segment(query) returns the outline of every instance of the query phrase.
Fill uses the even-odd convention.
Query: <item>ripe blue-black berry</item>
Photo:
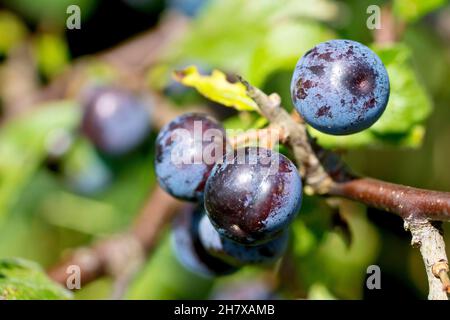
[[[107,155],[114,156],[118,156],[126,154],[132,151],[144,142],[148,136],[151,130],[149,107],[143,100],[123,89],[112,87],[103,87],[94,89],[88,93],[84,100],[84,111],[81,124],[81,131],[86,135],[99,151]]]
[[[275,262],[283,255],[288,243],[288,231],[285,231],[274,239],[259,245],[243,245],[220,235],[211,223],[207,215],[204,215],[201,219],[199,227],[199,235],[201,243],[206,250],[212,255],[234,266],[241,266],[247,264],[270,264]]]
[[[156,140],[156,151],[155,168],[158,181],[162,188],[175,197],[186,200],[198,200],[203,198],[204,187],[207,179],[217,159],[222,159],[227,146],[225,132],[222,126],[211,117],[203,114],[190,113],[182,115],[178,117],[168,124],[161,130]]]
[[[190,271],[200,275],[209,277],[228,274],[237,270],[236,268],[219,259],[212,256],[207,252],[200,242],[198,230],[199,226],[199,222],[204,213],[203,207],[199,206],[196,208],[192,206],[188,206],[180,212],[174,221],[171,236],[171,240],[175,255],[180,263]]]
[[[302,182],[296,167],[288,158],[276,152],[257,147],[247,147],[238,149],[227,154],[223,162],[216,164],[206,184],[205,193],[205,208],[212,223],[221,235],[240,243],[253,245],[266,242],[273,238],[288,226],[299,210],[302,197]]]
[[[291,83],[291,94],[294,105],[307,123],[318,130],[329,134],[340,135],[355,133],[368,128],[377,121],[384,111],[388,101],[390,90],[388,74],[383,64],[377,55],[367,47],[357,42],[348,40],[332,40],[320,44],[307,52],[297,63]]]

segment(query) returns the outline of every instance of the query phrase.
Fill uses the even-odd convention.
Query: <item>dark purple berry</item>
[[[308,124],[320,131],[330,134],[339,135],[352,134],[366,129],[378,120],[384,111],[388,102],[390,90],[389,79],[387,72],[382,62],[376,54],[367,47],[357,42],[348,40],[332,40],[320,44],[307,52],[297,63],[291,83],[291,94],[293,102],[297,110]]]
[[[151,126],[150,121],[149,106],[141,99],[126,90],[114,87],[101,87],[93,90],[88,94],[83,103],[84,109],[81,126],[82,131],[96,147],[102,153],[113,156],[118,156],[126,154],[134,150],[145,141],[149,134]]]
[[[226,155],[223,163],[218,163],[214,168],[207,182],[205,190],[205,207],[212,223],[221,235],[244,244],[257,244],[265,242],[273,238],[286,228],[299,211],[302,197],[302,185],[300,176],[294,164],[286,157],[276,152],[256,147],[247,147],[238,149]]]
[[[237,270],[236,268],[217,258],[210,255],[201,244],[198,233],[199,223],[204,211],[202,206],[195,208],[192,206],[187,206],[184,210],[180,212],[174,221],[171,238],[173,248],[175,255],[181,264],[193,273],[200,275],[209,277],[214,276],[229,274]]]
[[[155,165],[158,181],[162,188],[175,197],[186,200],[195,200],[202,199],[206,181],[217,159],[222,159],[226,149],[226,136],[223,127],[210,116],[203,114],[190,113],[178,117],[164,127],[160,132],[156,141],[156,156]]]
[[[191,17],[195,17],[201,10],[210,0],[168,0],[169,1],[168,3],[169,7],[184,14],[185,15]]]

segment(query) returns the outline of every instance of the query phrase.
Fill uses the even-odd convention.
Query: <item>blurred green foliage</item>
[[[449,2],[440,0],[427,1],[407,0],[384,1],[356,0],[343,1],[321,0],[212,0],[209,6],[191,21],[186,36],[172,45],[165,56],[149,71],[148,80],[151,87],[161,90],[170,83],[172,71],[186,64],[200,64],[232,74],[237,72],[267,92],[279,92],[286,108],[291,109],[289,86],[292,69],[300,56],[317,43],[333,38],[351,38],[373,47],[386,65],[391,80],[391,96],[386,112],[372,128],[355,135],[340,137],[326,135],[310,129],[322,145],[347,151],[344,158],[357,171],[395,182],[436,189],[450,190],[450,177],[448,169],[450,134],[450,96],[447,86],[450,79],[450,45],[434,31],[429,14]],[[44,266],[53,264],[65,249],[87,244],[96,239],[126,229],[141,207],[155,182],[153,167],[155,131],[143,149],[119,161],[101,156],[82,138],[77,138],[73,148],[64,156],[61,173],[51,172],[46,164],[49,136],[57,130],[65,130],[77,136],[80,113],[80,105],[72,100],[47,103],[0,127],[0,258],[16,256],[34,260]],[[394,220],[397,229],[394,233],[375,225],[363,206],[345,201],[327,203],[320,198],[306,196],[301,213],[293,225],[290,256],[295,264],[295,277],[304,296],[314,299],[362,298],[367,266],[380,263],[383,272],[396,275],[400,282],[409,283],[424,296],[423,266],[407,237],[403,239],[401,221]],[[7,56],[14,47],[26,41],[29,32],[24,21],[44,24],[43,30],[36,30],[32,37],[34,59],[42,76],[48,80],[55,79],[71,62],[70,48],[62,31],[68,1],[45,0],[45,3],[27,0],[6,1],[5,5],[15,10],[14,14],[4,11],[0,13],[0,55]],[[168,227],[159,245],[131,285],[126,297],[133,299],[206,298],[223,282],[242,279],[258,274],[276,273],[279,269],[245,268],[234,275],[216,279],[201,278],[184,269],[173,256]],[[67,293],[54,285],[34,266],[13,260],[0,260],[0,297],[13,286],[17,295],[6,298],[68,298]],[[366,9],[369,4],[392,5],[394,14],[407,25],[400,43],[382,46],[374,43],[372,32],[366,28]],[[74,189],[78,177],[94,175],[90,169],[110,176],[111,183],[94,194],[87,195]],[[76,292],[75,297],[80,299],[109,298],[113,286],[111,278],[103,278]],[[245,129],[264,127],[267,122],[253,112],[246,111],[224,120],[226,128]],[[118,73],[92,58],[86,74],[87,83],[114,81]],[[83,19],[94,13],[97,1],[69,1],[82,7]],[[282,297],[298,298],[281,283]],[[190,89],[189,93],[195,102],[206,103]]]
[[[73,102],[65,101],[52,104],[41,108],[39,106],[34,112],[21,119],[10,123],[0,129],[0,184],[1,188],[0,199],[0,223],[4,221],[11,208],[17,201],[20,196],[22,191],[32,178],[34,174],[40,167],[46,155],[45,140],[49,133],[56,129],[63,128],[72,128],[76,125],[79,113],[79,110]]]
[[[0,261],[0,299],[17,300],[44,299],[69,299],[73,296],[70,292],[55,284],[50,280],[48,278],[40,267],[35,263],[20,259],[4,259]]]
[[[413,22],[428,13],[440,7],[445,4],[448,0],[429,0],[425,1],[417,0],[395,0],[393,8],[395,13],[400,17],[409,22]]]
[[[54,34],[47,33],[37,36],[34,44],[35,54],[39,70],[47,79],[51,79],[61,73],[68,64],[69,60],[69,50],[65,41],[62,37]]]
[[[29,0],[4,0],[3,2],[9,7],[15,10],[20,14],[34,23],[44,23],[57,26],[61,26],[65,25],[68,15],[65,13],[69,5],[76,5],[80,7],[81,15],[81,19],[87,19],[94,10],[97,4],[97,0],[43,0],[39,1]]]
[[[0,34],[2,35],[0,38],[0,54],[5,55],[13,48],[19,43],[23,40],[26,35],[26,28],[21,20],[15,15],[10,12],[6,11],[0,11]]]

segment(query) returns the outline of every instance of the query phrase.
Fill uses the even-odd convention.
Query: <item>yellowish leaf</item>
[[[212,75],[204,75],[200,74],[195,66],[191,66],[179,71],[175,71],[173,75],[176,80],[186,86],[195,88],[202,95],[213,101],[229,107],[233,107],[240,111],[257,111],[258,108],[255,102],[247,95],[245,86],[241,83],[232,83],[227,80],[225,74],[218,70],[213,70]]]

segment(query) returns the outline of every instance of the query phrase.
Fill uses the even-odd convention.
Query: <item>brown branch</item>
[[[450,193],[415,188],[391,183],[369,178],[356,178],[348,181],[333,184],[328,193],[331,195],[341,196],[364,203],[369,206],[373,207],[397,214],[404,219],[415,218],[420,219],[437,220],[446,221],[450,220]]]
[[[412,217],[431,220],[450,221],[450,193],[414,188],[369,178],[360,178],[350,172],[337,155],[320,147],[308,136],[305,125],[294,120],[286,110],[282,108],[279,96],[275,94],[268,96],[258,89],[252,86],[245,81],[241,80],[247,87],[248,92],[260,108],[263,115],[267,117],[271,124],[283,128],[287,138],[287,142],[293,149],[295,158],[300,167],[301,173],[305,180],[307,189],[312,193],[344,197],[361,202],[367,205],[385,210],[396,214],[404,218]]]
[[[33,97],[39,93],[39,81],[36,72],[36,64],[33,58],[32,49],[30,43],[24,43],[11,52],[9,57],[0,68],[0,94],[4,107],[4,113],[1,120],[3,122],[3,118],[16,116],[16,115],[27,112],[30,108],[33,101]]]
[[[271,125],[283,128],[287,138],[287,143],[291,146],[300,171],[305,181],[305,191],[309,193],[344,197],[384,210],[397,214],[404,219],[406,227],[411,231],[413,238],[413,244],[420,245],[421,254],[424,260],[430,288],[429,299],[448,299],[445,290],[449,289],[448,268],[441,268],[433,272],[437,263],[447,263],[447,257],[445,251],[445,245],[441,233],[429,222],[434,220],[443,221],[450,221],[450,193],[414,188],[369,178],[360,178],[350,172],[337,155],[321,148],[307,133],[305,124],[301,121],[297,121],[282,108],[280,98],[277,94],[267,95],[241,78],[239,80],[246,86],[248,94],[257,104],[262,114],[270,121]]]
[[[160,188],[156,186],[141,213],[137,218],[133,228],[130,232],[100,241],[90,247],[77,249],[71,253],[61,262],[47,271],[50,277],[65,286],[68,275],[66,272],[69,266],[74,265],[79,266],[81,270],[81,284],[85,285],[102,276],[107,275],[119,275],[133,263],[140,261],[151,253],[151,249],[155,246],[166,224],[178,210],[182,206],[181,202],[172,197]]]
[[[442,234],[442,230],[440,225],[433,224],[426,220],[405,220],[405,229],[411,230],[412,238],[412,245],[419,248],[423,259],[427,275],[429,286],[428,300],[448,300],[447,293],[449,289],[448,276],[447,274],[448,270],[447,258],[445,250],[445,243]]]
[[[245,146],[253,144],[257,144],[259,146],[263,146],[268,149],[272,149],[277,143],[281,142],[285,142],[286,138],[287,138],[284,133],[283,130],[277,127],[270,127],[262,129],[254,130],[249,130],[235,136],[226,136],[230,141],[231,146],[236,149],[236,148]]]

